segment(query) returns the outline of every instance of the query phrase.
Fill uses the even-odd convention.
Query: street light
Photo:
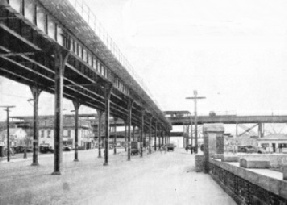
[[[10,159],[10,139],[9,134],[10,136],[9,131],[9,113],[11,108],[15,108],[15,107],[14,105],[11,105],[7,106],[0,106],[2,108],[6,108],[5,111],[7,111],[7,160],[9,163]]]
[[[194,90],[194,96],[192,97],[186,97],[186,99],[190,100],[194,100],[194,104],[195,106],[194,110],[195,116],[194,120],[195,128],[195,152],[197,155],[198,141],[197,125],[197,100],[202,99],[206,99],[206,97],[202,96],[197,96],[197,94],[198,94],[196,90]]]

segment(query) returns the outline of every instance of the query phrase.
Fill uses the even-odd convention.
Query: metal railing
[[[161,109],[148,88],[144,83],[143,81],[137,74],[131,65],[124,56],[116,44],[105,30],[104,28],[98,20],[95,15],[84,1],[85,0],[68,0],[71,4],[86,22],[95,33],[111,52],[113,55],[118,61],[129,73],[140,86],[149,96],[158,107],[160,109]]]

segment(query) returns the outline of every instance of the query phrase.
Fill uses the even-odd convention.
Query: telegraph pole
[[[11,105],[9,106],[0,106],[0,107],[5,108],[6,108],[5,110],[7,113],[7,160],[9,163],[10,159],[10,146],[9,131],[9,113],[11,108],[15,108],[16,107]]]
[[[197,155],[198,151],[198,139],[197,124],[197,100],[201,99],[205,99],[207,97],[201,96],[197,96],[197,94],[198,94],[196,90],[194,90],[194,96],[192,97],[186,97],[186,99],[190,100],[194,100],[194,106],[195,104],[194,110],[194,114],[195,114],[194,118],[195,130],[195,152]]]

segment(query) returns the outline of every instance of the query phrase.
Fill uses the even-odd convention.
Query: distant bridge
[[[234,124],[238,124],[267,123],[287,123],[287,115],[263,115],[251,116],[253,115],[248,116],[226,115],[220,115],[212,114],[214,115],[202,116],[197,116],[197,122],[198,124],[213,123]],[[194,116],[191,115],[189,111],[166,111],[165,114],[166,116],[169,120],[172,125],[187,125],[194,124]]]

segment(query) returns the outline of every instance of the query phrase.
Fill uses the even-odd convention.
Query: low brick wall
[[[274,168],[278,168],[284,166],[282,165],[287,165],[287,155],[281,154],[251,154],[247,155],[248,154],[244,155],[238,155],[239,160],[243,158],[244,159],[250,160],[265,161],[270,161],[270,167]]]
[[[287,182],[283,180],[279,180],[247,170],[241,167],[237,167],[230,164],[213,159],[209,160],[210,173],[212,177],[229,195],[233,197],[235,201],[239,204],[247,204],[270,205],[276,205],[287,204]]]

